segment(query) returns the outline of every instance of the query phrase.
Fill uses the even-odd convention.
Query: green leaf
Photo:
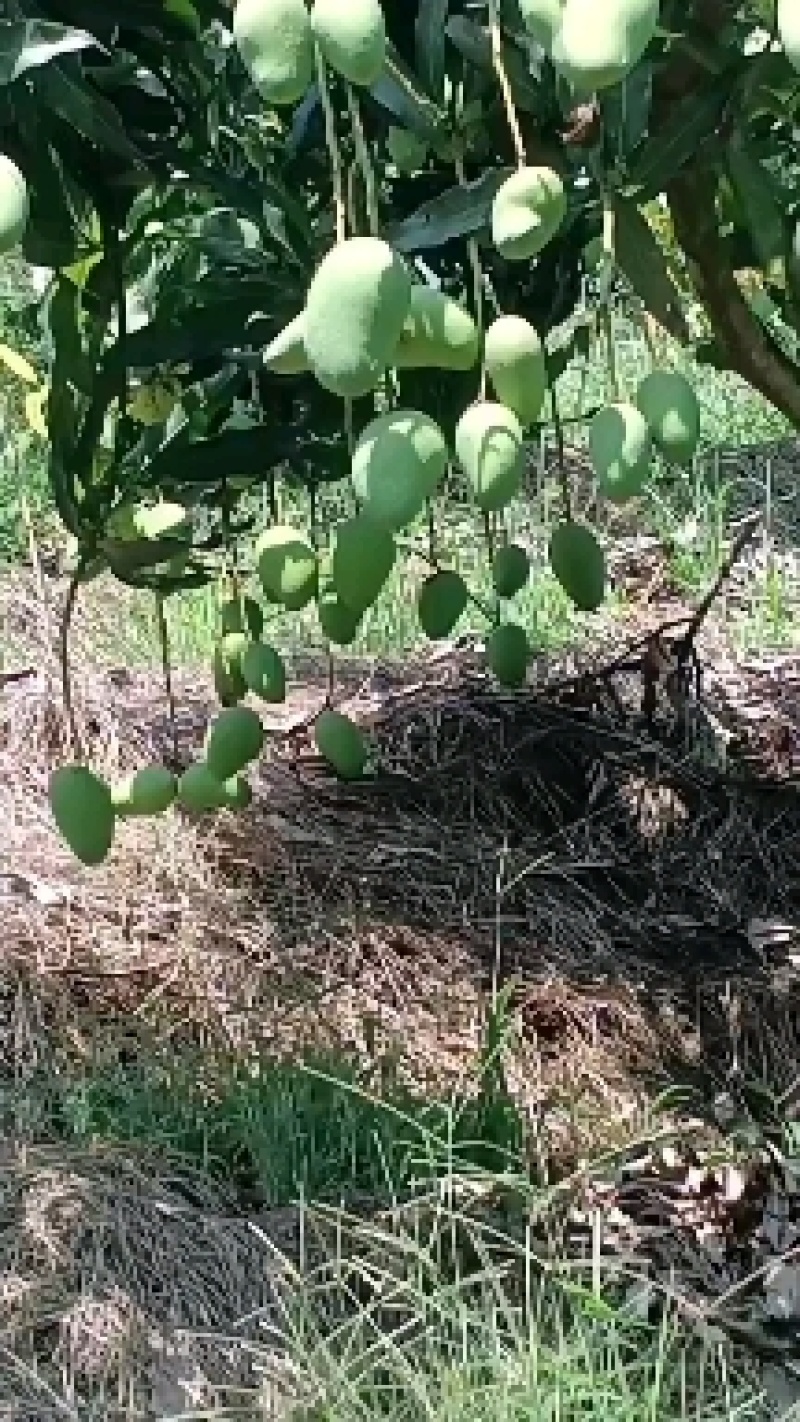
[[[60,24],[38,19],[34,20],[0,20],[0,84],[8,85],[30,70],[47,65],[60,56],[80,51],[92,46],[102,48],[92,34]]]
[[[388,239],[400,252],[413,253],[441,246],[448,242],[473,235],[489,224],[493,200],[500,186],[513,170],[508,168],[490,170],[468,185],[453,187],[421,206],[408,217],[389,228]]]
[[[615,250],[618,266],[648,311],[664,329],[680,342],[686,342],[690,337],[683,311],[680,293],[669,272],[664,255],[652,230],[634,203],[618,198],[614,202],[615,224]]]
[[[180,310],[175,316],[158,316],[151,322],[128,335],[123,350],[117,344],[108,352],[105,362],[107,371],[117,371],[122,367],[145,369],[209,358],[234,347],[252,346],[256,333],[248,328],[248,322],[255,311],[276,307],[277,283],[267,281],[240,281],[230,283],[230,290],[215,300],[203,300],[202,289],[198,293],[198,305]],[[280,318],[271,322],[270,337],[280,327]],[[259,336],[264,334],[259,324]]]
[[[442,100],[444,93],[445,65],[445,30],[449,5],[449,0],[420,0],[415,27],[415,49],[417,70],[428,92],[437,102]]]
[[[591,352],[591,344],[594,316],[588,314],[566,324],[548,338],[546,355],[549,383],[554,384],[562,377],[574,359],[588,359]]]
[[[626,191],[642,201],[657,197],[672,180],[686,163],[694,159],[700,147],[714,135],[731,96],[731,79],[723,78],[705,85],[701,93],[691,95],[676,105],[662,129],[647,139],[628,169]]]
[[[224,479],[266,479],[271,470],[292,457],[300,457],[305,449],[291,430],[277,429],[273,426],[257,426],[252,428],[227,430],[220,434],[190,443],[182,441],[165,446],[142,472],[141,481],[142,488],[174,489],[184,485],[204,485],[213,489]]]
[[[126,134],[117,110],[106,100],[92,90],[81,76],[69,75],[58,63],[38,72],[35,82],[40,98],[71,127],[98,146],[134,162],[141,161],[138,152]]]
[[[389,43],[385,65],[381,76],[370,91],[371,97],[404,125],[420,136],[429,140],[446,125],[446,116],[430,98],[421,90],[415,77],[405,64],[394,46]]]
[[[172,538],[156,539],[143,538],[127,540],[105,539],[100,545],[101,551],[114,575],[124,579],[149,568],[153,569],[187,553],[186,541]]]
[[[776,263],[784,264],[787,241],[783,213],[779,204],[776,187],[767,169],[760,163],[743,135],[737,133],[730,142],[726,156],[727,171],[742,217],[751,237],[755,251],[762,266],[768,272],[772,271]]]
[[[448,22],[446,32],[449,39],[471,66],[484,74],[493,75],[494,67],[491,39],[488,31],[463,16],[453,16]],[[542,111],[543,102],[541,89],[531,73],[521,51],[509,42],[503,45],[503,58],[515,106],[521,111],[535,113]]]
[[[644,138],[648,129],[652,105],[653,79],[652,65],[646,61],[636,66],[621,83],[608,90],[604,96],[602,106],[605,131],[605,143],[609,158],[614,162],[625,163]]]

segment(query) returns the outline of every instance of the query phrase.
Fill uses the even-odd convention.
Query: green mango
[[[556,578],[579,611],[594,612],[603,604],[606,588],[606,566],[604,553],[592,531],[584,525],[573,522],[566,522],[557,526],[552,533],[549,550],[551,568]]]
[[[544,347],[535,328],[527,321],[512,314],[497,318],[487,330],[485,340],[485,367],[497,399],[514,411],[523,427],[534,423],[539,419],[548,387],[548,381]]]
[[[27,183],[23,175],[11,158],[6,155],[0,155],[0,254],[8,253],[19,245],[25,234],[29,219],[30,203]]]
[[[459,574],[450,570],[440,570],[423,581],[418,600],[418,612],[420,624],[426,636],[431,640],[443,640],[451,635],[467,607],[469,596],[467,585]]]
[[[303,97],[313,81],[315,71],[314,42],[309,14],[304,0],[237,0],[234,9],[232,27],[234,40],[243,64],[256,88],[267,102],[276,106],[297,104]]]
[[[95,867],[107,858],[113,843],[115,827],[115,814],[110,790],[107,784],[86,767],[79,765],[67,765],[56,770],[50,778],[49,793],[51,809],[58,830],[73,854],[86,866]]]
[[[695,390],[686,378],[675,370],[653,370],[639,385],[636,395],[636,404],[644,416],[657,449],[669,462],[679,465],[690,464],[698,449],[701,433],[701,409]]]
[[[394,357],[393,363],[396,369],[427,369],[466,371],[476,367],[480,352],[480,335],[476,324],[470,313],[459,303],[445,293],[432,287],[417,284],[412,287],[409,310]]]
[[[466,476],[476,503],[481,510],[488,512],[501,510],[518,494],[522,484],[525,460],[523,431],[515,414],[505,405],[488,401],[479,401],[468,408],[459,420],[455,435],[455,451]]]
[[[341,601],[359,618],[375,603],[393,570],[396,557],[396,545],[391,533],[373,523],[362,514],[339,523],[335,531],[332,564],[332,584]]]
[[[384,241],[371,237],[354,237],[335,246],[320,263],[307,292],[305,315],[305,349],[311,367],[321,386],[345,398],[358,398],[374,390],[393,360],[410,307],[412,285],[410,273],[403,259]]]
[[[530,560],[524,548],[514,544],[507,544],[496,551],[492,563],[492,580],[497,595],[504,599],[512,599],[527,585],[530,574]]]
[[[494,198],[491,220],[493,243],[498,252],[508,261],[528,261],[537,256],[552,240],[564,222],[567,212],[567,198],[561,178],[552,168],[528,166],[518,170],[503,182]]]
[[[589,430],[589,452],[601,492],[612,502],[621,503],[640,494],[650,473],[652,454],[652,438],[646,421],[639,407],[618,401],[598,411],[591,422]]]
[[[318,566],[316,554],[305,536],[290,526],[271,526],[261,534],[256,543],[255,553],[258,575],[267,597],[291,611],[299,611],[316,596],[318,581]]]
[[[353,456],[351,475],[353,488],[366,516],[377,526],[396,531],[412,523],[435,492],[445,475],[448,459],[447,446],[441,430],[429,416],[420,411],[399,409],[379,415],[367,425],[357,441]]]
[[[350,781],[362,778],[367,760],[367,745],[359,728],[347,716],[327,708],[320,714],[315,723],[314,732],[315,743],[320,754],[332,768],[340,779]]]
[[[528,636],[523,628],[513,623],[503,623],[492,630],[487,641],[486,652],[488,666],[500,684],[510,689],[518,689],[524,685],[527,678],[527,671],[531,656],[531,650]]]
[[[205,759],[208,770],[221,784],[237,775],[248,765],[260,756],[264,742],[264,728],[256,712],[245,706],[235,706],[223,710],[212,723],[207,734],[205,749]]]
[[[380,77],[385,65],[387,40],[384,16],[379,0],[313,0],[310,16],[313,35],[327,64],[351,84],[371,89]]]

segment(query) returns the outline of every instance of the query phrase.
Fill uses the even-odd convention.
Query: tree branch
[[[733,369],[796,425],[800,427],[800,370],[782,350],[751,311],[739,287],[720,238],[716,205],[716,180],[714,171],[704,164],[680,173],[666,189],[676,238],[686,257],[690,273],[699,298],[706,311],[716,340]]]

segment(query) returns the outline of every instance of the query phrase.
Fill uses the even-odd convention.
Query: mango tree
[[[286,696],[281,654],[264,640],[264,602],[294,614],[312,608],[330,648],[350,645],[421,519],[430,574],[419,593],[420,626],[431,639],[450,637],[470,601],[487,617],[487,662],[501,685],[522,687],[531,655],[530,635],[513,606],[530,573],[526,552],[508,541],[505,513],[521,491],[526,444],[546,424],[563,443],[558,382],[572,359],[594,348],[607,366],[607,401],[589,420],[588,446],[600,489],[618,503],[641,492],[657,454],[678,464],[691,461],[700,438],[699,405],[689,381],[657,358],[636,391],[625,395],[617,379],[610,300],[621,286],[645,320],[700,357],[738,372],[791,420],[800,422],[800,251],[794,130],[800,99],[800,28],[794,0],[286,0],[128,0],[120,15],[87,0],[17,0],[0,24],[0,245],[53,272],[40,311],[49,357],[44,411],[53,497],[74,549],[61,655],[69,711],[69,617],[82,584],[103,573],[152,592],[160,610],[171,593],[212,582],[220,589],[214,677],[220,703],[201,758],[178,776],[175,767],[145,766],[126,783],[108,787],[84,761],[74,723],[74,760],[53,774],[52,808],[63,837],[86,865],[105,859],[121,817],[164,813],[176,801],[194,815],[247,805],[247,773],[265,739],[257,706]],[[606,597],[605,554],[594,530],[574,518],[565,476],[561,516],[549,546],[553,573],[580,610],[595,611]],[[446,480],[471,507],[490,565],[495,597],[487,607],[443,556],[436,538]],[[360,778],[370,764],[360,731],[330,703],[316,721],[317,746],[339,777]],[[317,490],[339,480],[349,487],[353,512],[320,527]],[[280,483],[304,490],[308,517],[285,524]],[[705,317],[700,330],[686,317],[684,277]],[[253,599],[241,570],[255,574],[262,596]],[[253,489],[272,513],[263,527]],[[579,306],[587,278],[595,309]],[[668,223],[672,255],[653,214]]]

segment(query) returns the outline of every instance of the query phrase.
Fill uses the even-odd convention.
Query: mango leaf
[[[451,241],[471,236],[489,224],[494,198],[500,186],[513,170],[508,168],[490,170],[469,184],[453,187],[421,206],[407,218],[390,226],[388,239],[400,252],[413,253],[441,246]]]
[[[647,310],[665,330],[681,343],[689,340],[689,333],[682,307],[681,295],[670,274],[663,253],[651,228],[635,204],[618,197],[614,202],[615,224],[615,249],[618,266]]]
[[[80,74],[68,74],[60,65],[55,64],[39,72],[35,81],[37,90],[44,103],[80,134],[98,146],[134,162],[140,161],[137,151],[125,132],[119,115],[113,105],[89,88]]]
[[[30,70],[49,64],[60,56],[80,51],[92,46],[102,48],[92,34],[65,25],[38,19],[25,20],[0,20],[0,84],[8,85]]]
[[[385,65],[381,76],[370,91],[371,97],[403,125],[422,137],[429,139],[443,128],[446,122],[446,116],[431,99],[422,91],[416,78],[407,67],[394,46],[389,43]]]
[[[754,249],[763,268],[769,272],[775,264],[784,262],[786,247],[786,236],[783,213],[779,204],[777,190],[768,171],[759,161],[743,135],[737,133],[730,142],[726,156],[727,172],[743,218],[752,240]]]
[[[450,0],[420,0],[415,24],[415,50],[417,71],[431,97],[440,102],[444,96],[445,58],[445,30]]]
[[[21,354],[4,343],[0,343],[0,363],[18,377],[29,384],[37,385],[39,380],[37,373],[30,363]]]
[[[126,578],[145,569],[155,567],[187,553],[187,541],[173,538],[153,539],[142,538],[127,540],[105,539],[101,545],[101,550],[115,576]]]
[[[223,479],[266,479],[271,469],[290,459],[302,457],[305,448],[293,431],[272,426],[258,426],[250,429],[229,429],[218,435],[193,442],[176,441],[164,447],[141,473],[140,482],[142,488],[173,489],[186,485],[218,486]],[[308,447],[322,449],[322,441]]]
[[[625,163],[644,138],[648,129],[651,111],[653,87],[653,72],[651,63],[642,62],[631,71],[621,83],[608,90],[603,98],[604,140],[608,156],[612,162]]]
[[[488,31],[464,16],[454,16],[447,22],[446,35],[462,55],[475,69],[489,75],[493,74],[494,68],[491,40]],[[504,63],[515,105],[521,111],[533,113],[540,112],[543,106],[541,89],[534,78],[521,51],[514,45],[505,42],[503,49]]]
[[[277,285],[271,281],[235,282],[237,289],[189,309],[183,308],[173,316],[160,317],[128,334],[122,348],[116,343],[106,355],[105,367],[110,373],[125,368],[148,369],[158,366],[182,363],[221,354],[231,348],[253,345],[254,333],[246,328],[248,321],[258,309],[275,307]],[[271,335],[279,323],[273,320]]]
[[[592,331],[594,323],[594,315],[586,315],[566,324],[548,338],[546,354],[547,367],[550,385],[555,384],[564,374],[574,359],[588,359],[591,352]]]
[[[700,146],[716,132],[723,114],[731,98],[731,79],[723,76],[718,80],[707,83],[699,94],[693,94],[676,105],[662,129],[649,137],[628,167],[626,192],[642,202],[658,196],[688,161],[694,159]]]

